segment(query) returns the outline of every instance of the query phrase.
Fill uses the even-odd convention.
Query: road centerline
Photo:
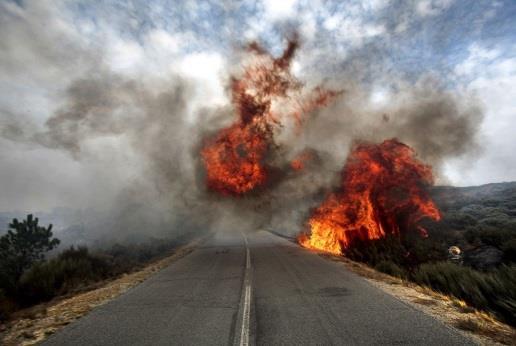
[[[251,256],[247,238],[245,234],[241,231],[246,249],[246,263],[245,270],[243,287],[244,293],[241,308],[242,309],[240,339],[237,344],[241,346],[245,346],[249,345],[249,338],[251,297],[252,292],[251,277]]]

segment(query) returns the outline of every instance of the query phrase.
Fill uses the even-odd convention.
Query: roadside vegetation
[[[516,326],[516,183],[504,183],[471,188],[435,188],[433,195],[443,214],[443,220],[435,223],[429,222],[424,225],[428,230],[429,238],[421,238],[417,232],[408,233],[401,238],[392,236],[370,242],[356,241],[346,254],[350,259],[365,263],[381,272],[431,288],[436,291],[455,297],[475,308],[489,312],[510,325]],[[55,253],[59,240],[54,237],[51,226],[40,226],[37,219],[30,215],[23,221],[13,220],[9,226],[9,231],[0,238],[0,321],[6,319],[15,311],[62,296],[71,295],[88,289],[99,283],[139,269],[149,262],[166,255],[186,241],[185,237],[171,240],[159,239],[135,245],[116,244],[103,248],[71,247]],[[448,250],[452,245],[461,248],[461,255],[452,259]],[[52,249],[54,253],[51,257],[45,255]]]
[[[5,320],[15,311],[61,296],[72,294],[86,290],[95,284],[138,269],[149,262],[166,255],[186,240],[185,236],[173,240],[157,239],[140,244],[125,245],[115,244],[104,249],[91,250],[86,247],[70,247],[49,258],[44,255],[56,247],[61,242],[53,236],[51,225],[43,227],[38,224],[38,219],[29,214],[26,219],[20,222],[15,218],[9,225],[9,231],[0,238],[0,321]]]
[[[401,239],[393,236],[369,242],[356,241],[346,255],[351,259],[365,263],[384,273],[420,284],[442,293],[453,296],[476,308],[493,314],[506,323],[516,327],[516,183],[503,183],[471,188],[436,188],[433,194],[443,214],[443,221],[425,224],[430,237],[422,238],[415,233],[405,235]],[[452,245],[461,248],[460,256],[452,257],[448,250]]]

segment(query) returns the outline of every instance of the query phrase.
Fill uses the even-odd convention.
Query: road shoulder
[[[74,321],[85,315],[93,309],[106,303],[126,292],[177,260],[191,253],[205,237],[200,237],[176,249],[172,255],[153,262],[141,269],[106,282],[102,283],[94,289],[66,298],[62,298],[27,309],[26,316],[10,321],[0,335],[1,345],[33,345],[43,341],[48,337]]]
[[[397,298],[406,304],[431,316],[469,338],[482,345],[515,345],[516,335],[516,330],[510,326],[503,324],[487,313],[476,310],[465,303],[455,298],[443,295],[432,290],[377,271],[363,264],[352,261],[347,258],[320,253],[320,256],[329,260],[341,263],[349,270],[363,277],[372,285]]]

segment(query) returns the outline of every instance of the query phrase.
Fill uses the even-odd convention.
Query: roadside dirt
[[[321,253],[320,256],[335,261],[340,262],[353,272],[364,277],[373,285],[392,295],[413,307],[430,315],[474,340],[482,345],[516,345],[516,329],[497,320],[489,314],[478,310],[455,298],[444,295],[427,288],[377,271],[363,264],[355,262],[345,258]]]
[[[97,306],[104,304],[142,282],[155,273],[177,260],[192,252],[195,247],[203,238],[199,238],[183,246],[176,249],[172,255],[149,264],[142,269],[122,276],[110,281],[99,283],[89,291],[71,297],[56,299],[47,303],[38,305],[17,313],[18,317],[3,326],[0,335],[1,345],[35,345],[65,326],[84,315]]]

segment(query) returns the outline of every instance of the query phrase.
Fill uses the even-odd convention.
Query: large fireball
[[[303,92],[303,84],[290,73],[290,65],[298,45],[297,40],[291,40],[281,56],[275,59],[255,43],[249,45],[248,49],[254,58],[251,63],[238,78],[234,77],[231,84],[232,101],[237,118],[232,125],[219,131],[215,136],[206,140],[201,153],[205,168],[208,188],[224,195],[240,196],[264,186],[268,182],[270,168],[267,163],[267,155],[274,143],[274,131],[281,127],[285,116],[293,118],[298,125],[302,122],[302,115],[308,113],[316,108],[327,104],[336,97],[339,93],[317,87],[307,94]],[[274,103],[285,105],[287,112],[274,110]]]

